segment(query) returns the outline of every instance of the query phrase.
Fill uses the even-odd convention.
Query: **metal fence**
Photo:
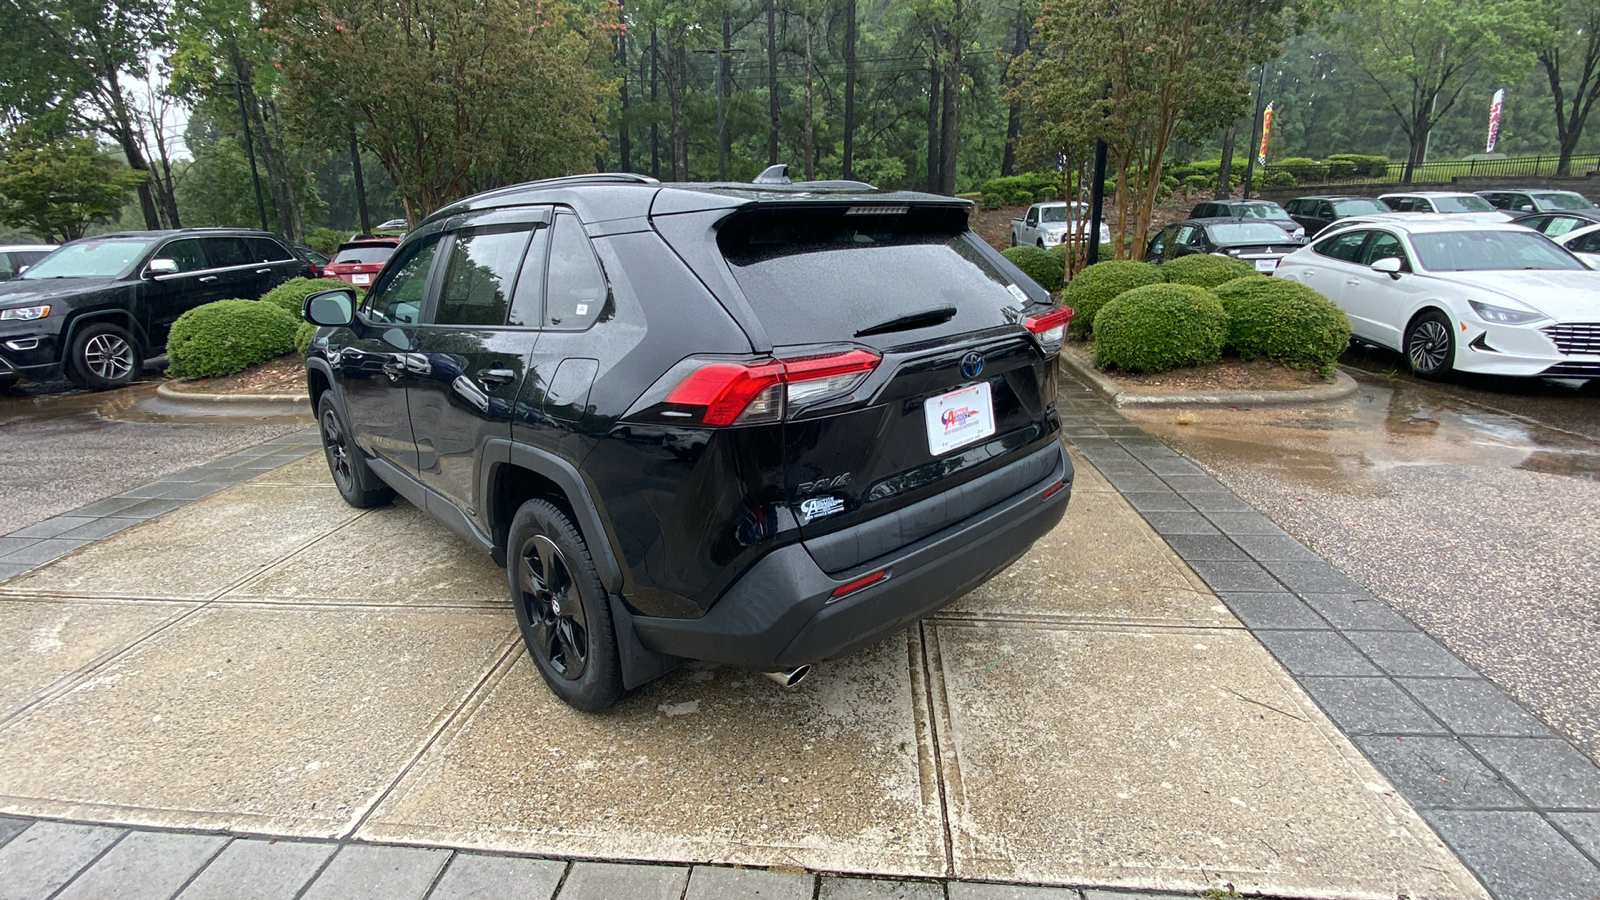
[[[1523,178],[1555,176],[1559,158],[1555,155],[1538,155],[1501,159],[1482,159],[1439,161],[1420,164],[1413,169],[1411,184],[1447,184],[1457,178]],[[1274,181],[1285,182],[1283,178],[1272,178],[1275,173],[1287,173],[1297,185],[1338,184],[1400,183],[1404,175],[1405,165],[1401,162],[1391,162],[1384,175],[1356,174],[1336,176],[1329,174],[1325,164],[1316,164],[1310,167],[1300,164],[1286,166],[1269,164],[1262,168],[1262,186],[1271,186]],[[1572,176],[1581,176],[1600,169],[1600,154],[1575,155],[1571,158],[1569,171]]]

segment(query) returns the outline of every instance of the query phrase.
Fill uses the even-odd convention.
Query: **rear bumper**
[[[1053,529],[1065,514],[1074,472],[1059,442],[1048,449],[1058,457],[1048,476],[964,520],[903,548],[832,576],[826,574],[803,545],[793,544],[767,555],[754,566],[700,619],[679,619],[633,616],[633,625],[643,645],[661,653],[767,671],[842,657],[898,631],[954,601],[1018,560],[1038,538]],[[887,576],[870,586],[836,599],[831,592],[850,581],[881,569]],[[1043,493],[1058,483],[1064,486],[1046,498]]]

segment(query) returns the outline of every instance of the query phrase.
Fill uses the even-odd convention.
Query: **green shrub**
[[[167,345],[170,375],[181,378],[216,377],[241,371],[254,364],[286,354],[295,348],[296,318],[275,305],[251,300],[232,299],[213,302],[185,312],[171,325]]]
[[[339,279],[329,278],[313,278],[297,277],[284,282],[263,295],[261,300],[284,309],[298,320],[302,318],[303,302],[305,297],[315,292],[343,287],[351,287]],[[358,307],[364,296],[364,288],[353,287]]]
[[[1330,180],[1344,179],[1353,177],[1358,174],[1358,167],[1354,162],[1347,160],[1338,160],[1330,159],[1325,161],[1328,168],[1328,176]]]
[[[318,326],[308,321],[302,321],[298,324],[294,337],[295,349],[303,356],[307,353],[308,347],[315,335]]]
[[[1213,288],[1227,281],[1255,273],[1254,265],[1236,258],[1202,254],[1191,254],[1175,258],[1158,266],[1162,279],[1170,283],[1191,285],[1206,288]]]
[[[1061,289],[1064,279],[1064,256],[1058,256],[1050,251],[1028,246],[1018,246],[1004,250],[1003,255],[1026,274],[1047,290],[1054,292]]]
[[[1127,260],[1110,260],[1086,267],[1075,275],[1063,291],[1062,302],[1075,310],[1071,325],[1073,332],[1081,337],[1092,333],[1094,319],[1099,310],[1120,294],[1132,289],[1161,282],[1163,278],[1157,267],[1149,263]]]
[[[1267,358],[1295,368],[1312,368],[1325,376],[1330,375],[1338,357],[1348,345],[1351,330],[1346,314],[1327,298],[1308,286],[1293,281],[1262,275],[1252,275],[1230,281],[1216,288],[1215,293],[1229,315],[1227,344],[1246,359]]]
[[[1387,175],[1390,162],[1387,156],[1359,154],[1329,154],[1325,161],[1331,165],[1337,162],[1342,163],[1349,163],[1355,167],[1355,174],[1370,177],[1381,178]]]
[[[350,238],[350,232],[343,231],[327,228],[317,228],[306,234],[306,245],[323,254],[331,257],[337,250],[338,246]]]
[[[998,195],[982,195],[982,208],[986,210],[998,210],[1002,208],[1004,204]]]
[[[1298,183],[1294,175],[1287,171],[1278,170],[1263,173],[1261,184],[1266,187],[1295,187]]]
[[[979,190],[983,195],[985,204],[996,201],[1001,206],[1026,206],[1038,199],[1056,198],[1061,195],[1061,174],[1053,172],[1030,172],[990,179],[979,186]]]
[[[1227,333],[1227,314],[1218,298],[1206,289],[1190,285],[1158,284],[1138,288],[1125,292],[1107,304],[1094,316],[1094,363],[1101,368],[1113,367],[1131,372],[1159,372],[1181,367],[1210,364],[1219,358]]]
[[[1304,157],[1292,157],[1279,160],[1268,168],[1272,171],[1286,171],[1291,173],[1299,183],[1312,183],[1324,180],[1328,177],[1329,170],[1327,165]]]

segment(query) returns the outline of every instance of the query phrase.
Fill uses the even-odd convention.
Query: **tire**
[[[1042,237],[1037,240],[1036,245],[1038,249],[1046,249],[1044,241]]]
[[[1404,352],[1411,370],[1417,377],[1430,380],[1444,380],[1452,374],[1455,349],[1455,339],[1450,320],[1437,310],[1429,310],[1414,318],[1408,326],[1404,340]]]
[[[622,694],[620,659],[606,593],[581,534],[563,512],[545,500],[531,500],[520,506],[511,523],[507,543],[507,570],[512,602],[527,648],[550,690],[562,701],[579,710],[595,712],[611,707]]]
[[[318,421],[325,454],[335,486],[346,503],[355,508],[364,509],[385,505],[393,499],[395,492],[372,471],[358,447],[354,444],[350,431],[333,401],[331,393],[325,391],[318,402]]]
[[[143,361],[137,339],[125,327],[107,322],[89,324],[79,331],[72,340],[65,369],[68,378],[81,387],[98,391],[120,387],[133,381],[141,372]]]

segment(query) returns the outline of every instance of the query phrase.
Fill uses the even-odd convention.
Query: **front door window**
[[[433,235],[401,249],[383,272],[368,298],[366,309],[366,316],[374,322],[388,324],[414,324],[419,323],[429,274],[438,244],[439,235]]]

